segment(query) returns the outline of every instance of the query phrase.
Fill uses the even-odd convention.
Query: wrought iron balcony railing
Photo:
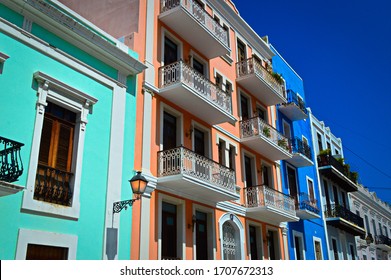
[[[307,116],[308,114],[308,110],[306,109],[305,102],[301,99],[298,96],[295,92],[289,89],[288,91],[287,89],[287,102],[284,104],[288,104],[293,103],[297,105]]]
[[[161,0],[161,7],[160,12],[163,13],[179,6],[187,10],[189,14],[193,16],[196,20],[210,32],[224,45],[228,48],[228,35],[226,30],[212,17],[198,4],[192,0]]]
[[[317,200],[313,198],[310,197],[307,193],[301,192],[299,195],[299,199],[300,200],[296,201],[296,210],[307,210],[312,212],[316,214],[319,214],[320,211],[317,204]]]
[[[283,211],[290,214],[295,215],[295,205],[294,198],[288,195],[268,187],[264,185],[260,185],[256,186],[250,187],[245,188],[246,203],[246,207],[250,208],[254,207],[269,206]]]
[[[391,239],[388,237],[384,235],[376,235],[375,238],[375,243],[379,245],[382,244],[386,245],[391,247]]]
[[[280,82],[270,73],[252,57],[245,60],[236,63],[236,67],[237,77],[242,77],[251,74],[255,74],[274,90],[281,98],[285,99],[285,92],[283,83]]]
[[[305,156],[309,159],[312,160],[312,157],[311,148],[299,138],[295,137],[296,138],[292,138],[290,142],[292,151],[292,153],[299,153]]]
[[[325,155],[318,155],[317,159],[319,168],[320,167],[327,166],[332,166],[340,172],[345,176],[351,180],[352,182],[357,183],[357,176],[353,174],[355,173],[349,171],[345,166],[345,165],[338,161],[334,156],[327,154]]]
[[[240,125],[241,137],[242,139],[255,136],[261,136],[266,138],[288,152],[291,150],[290,144],[287,138],[279,132],[273,127],[266,123],[265,121],[258,117],[254,117],[249,119],[240,121]]]
[[[182,174],[188,175],[193,178],[198,179],[230,192],[232,193],[236,193],[235,178],[235,171],[210,159],[200,155],[182,146],[173,149],[158,151],[158,177],[168,176]]]
[[[222,90],[216,85],[210,81],[190,66],[186,64],[182,61],[176,62],[159,68],[159,88],[163,88],[177,84],[182,83],[189,87],[208,100],[223,110],[230,114],[232,113],[231,96]]]
[[[36,182],[34,192],[34,199],[56,204],[67,206],[71,206],[72,199],[72,195],[73,195],[70,183],[73,174],[68,172],[62,171],[54,168],[39,164],[37,168]]]
[[[326,218],[342,218],[362,228],[364,228],[364,223],[363,218],[362,218],[341,205],[335,204],[331,204],[330,206],[326,205],[325,206],[325,213],[324,213]]]
[[[0,180],[3,181],[9,182],[9,183],[17,181],[20,176],[22,175],[23,171],[23,165],[20,153],[21,147],[25,145],[23,144],[0,136]]]

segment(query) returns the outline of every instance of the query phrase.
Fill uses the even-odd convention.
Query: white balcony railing
[[[280,133],[273,127],[268,124],[259,117],[253,117],[253,118],[241,121],[240,126],[241,138],[244,139],[250,137],[256,136],[260,136],[263,138],[267,139],[277,145],[281,148],[289,152],[291,151],[290,141],[286,137]]]
[[[245,60],[236,63],[237,78],[242,77],[250,74],[254,74],[265,83],[271,87],[281,98],[285,99],[285,91],[283,83],[282,83],[278,81],[269,72],[252,57]]]
[[[295,215],[295,203],[293,198],[287,195],[275,190],[263,185],[258,186],[250,187],[245,189],[246,201],[246,207],[250,208],[267,206],[283,211],[292,215]]]
[[[187,86],[191,89],[197,94],[201,96],[222,110],[229,114],[232,114],[231,96],[222,90],[216,85],[211,82],[198,72],[188,65],[181,61],[179,61],[159,68],[159,88],[163,89],[170,86],[181,83]]]
[[[191,15],[202,25],[210,32],[224,45],[228,48],[228,38],[227,31],[212,17],[198,4],[192,0],[161,0],[161,13],[165,12],[180,6],[186,10]]]
[[[234,170],[228,168],[212,160],[198,154],[184,147],[175,148],[158,152],[158,177],[162,177],[183,174],[208,183],[216,187],[232,193],[236,193],[235,178],[235,174]]]

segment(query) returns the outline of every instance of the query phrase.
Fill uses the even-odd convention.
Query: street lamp
[[[144,193],[148,182],[141,174],[141,171],[137,171],[136,175],[132,177],[129,181],[130,184],[134,195],[133,199],[115,202],[113,204],[113,214],[121,212],[125,207],[125,211],[129,205],[129,207],[131,207],[135,201],[140,199],[142,194]]]

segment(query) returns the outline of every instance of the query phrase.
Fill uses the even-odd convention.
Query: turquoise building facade
[[[328,248],[323,215],[320,204],[321,196],[318,181],[318,175],[315,162],[309,113],[306,106],[303,80],[275,49],[272,50],[277,54],[272,61],[274,71],[282,76],[285,81],[287,103],[277,105],[277,127],[289,140],[290,151],[292,154],[292,158],[281,161],[281,170],[282,186],[283,192],[292,196],[295,200],[296,215],[301,219],[299,221],[287,223],[287,232],[289,259],[294,260],[328,260]]]
[[[128,181],[135,173],[133,168],[136,109],[136,76],[146,68],[137,58],[136,54],[121,43],[68,9],[49,2],[34,0],[5,0],[0,3],[0,163],[1,167],[0,180],[0,259],[52,258],[71,259],[130,259],[131,209],[113,215],[113,202],[131,198],[132,194]]]

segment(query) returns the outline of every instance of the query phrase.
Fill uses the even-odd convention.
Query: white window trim
[[[316,195],[315,189],[314,180],[307,175],[306,178],[307,192],[308,196],[310,194],[309,190],[309,186],[308,181],[311,181],[312,182],[314,197],[315,200],[317,198]]]
[[[1,52],[0,53],[0,63],[4,63],[9,57],[9,56]]]
[[[234,83],[229,79],[221,72],[219,71],[215,68],[213,68],[213,73],[214,79],[217,75],[217,74],[221,76],[222,80],[223,89],[222,89],[225,93],[226,91],[226,86],[227,82],[231,85],[232,89],[231,87],[231,92],[228,94],[232,94],[232,93],[234,90],[233,86],[234,88],[235,83]]]
[[[244,237],[244,228],[240,220],[235,214],[231,213],[226,213],[220,217],[219,222],[219,230],[220,234],[219,234],[221,245],[220,243],[221,254],[221,258],[222,260],[224,256],[223,247],[223,239],[224,241],[223,234],[223,224],[227,221],[234,223],[237,227],[239,231],[239,241],[240,247],[241,253],[240,251],[241,256],[241,260],[245,260],[244,247],[245,242]]]
[[[168,38],[176,43],[178,47],[178,60],[183,60],[183,44],[181,40],[177,37],[164,28],[162,28],[161,31],[161,60],[160,62],[161,66],[164,66],[164,49],[165,37],[169,37]]]
[[[217,251],[216,238],[215,216],[215,214],[214,209],[196,204],[193,204],[193,206],[192,215],[196,215],[196,211],[198,211],[203,212],[207,214],[207,225],[209,230],[208,231],[208,241],[210,241],[211,241],[211,244],[208,243],[208,247],[213,250],[210,252],[208,257],[212,256],[212,260],[216,260]],[[196,232],[194,228],[193,233],[193,259],[196,260]]]
[[[99,101],[93,97],[74,88],[42,72],[36,72],[33,77],[38,83],[38,96],[35,123],[32,144],[27,180],[27,191],[24,192],[22,209],[47,213],[51,215],[60,216],[75,219],[79,219],[80,205],[80,188],[85,131],[87,122],[87,116],[92,109],[92,105]],[[48,100],[55,103],[71,111],[78,113],[78,117],[74,137],[75,140],[72,161],[73,183],[73,194],[71,207],[59,205],[33,199],[40,146],[42,129],[43,125],[45,108]]]
[[[235,42],[236,58],[235,57],[237,63],[239,61],[238,54],[238,40],[239,40],[244,44],[245,48],[245,60],[248,59],[248,45],[245,39],[242,37],[237,33],[235,33]]]
[[[320,244],[321,254],[322,260],[324,259],[323,254],[323,250],[322,239],[321,239],[317,237],[313,237],[313,242],[314,254],[314,258],[316,261],[316,249],[315,242],[319,242]]]
[[[177,119],[177,130],[179,130],[179,135],[177,135],[177,139],[179,146],[183,145],[184,141],[183,122],[183,114],[170,106],[162,102],[160,104],[160,150],[163,150],[163,140],[164,120],[164,112],[166,112],[173,115],[178,118]]]
[[[303,248],[302,247],[302,252],[303,260],[306,260],[306,257],[304,245],[304,236],[302,232],[297,232],[299,231],[292,230],[293,239],[293,243],[295,245],[293,246],[295,254],[294,253],[295,260],[296,258],[297,245],[295,241],[295,237],[298,237],[301,241],[302,244],[301,244]]]
[[[162,259],[162,201],[173,204],[177,206],[177,233],[178,241],[180,241],[181,246],[178,246],[177,250],[180,255],[179,257],[183,260],[187,259],[186,258],[186,227],[185,216],[186,218],[185,211],[185,201],[181,199],[176,198],[160,193],[158,195],[158,260]]]
[[[34,244],[50,246],[63,247],[68,248],[68,260],[76,260],[77,246],[78,240],[78,236],[74,235],[55,233],[57,232],[48,232],[35,230],[23,229],[19,229],[18,237],[18,241],[16,251],[16,260],[26,260],[27,248],[28,244]]]
[[[189,63],[192,68],[193,66],[193,59],[195,59],[200,62],[204,65],[204,71],[203,76],[207,79],[209,80],[209,65],[208,61],[203,58],[199,55],[193,50],[190,50],[189,57]]]
[[[229,163],[229,152],[230,146],[233,146],[235,149],[235,154],[237,157],[238,153],[238,145],[234,142],[228,138],[223,136],[218,133],[216,133],[216,137],[215,142],[216,145],[219,145],[221,139],[225,144],[224,150],[225,164]],[[229,168],[232,168],[230,165]]]
[[[261,259],[265,259],[264,253],[263,236],[264,236],[262,230],[262,224],[259,223],[246,221],[247,235],[247,249],[249,257],[249,259],[253,259],[251,257],[250,238],[250,231],[249,227],[252,226],[256,228],[257,238],[257,248],[258,252],[260,255]]]
[[[268,186],[268,187],[279,190],[278,186],[275,184],[275,180],[273,172],[273,165],[263,160],[261,160],[261,182],[263,185],[263,166],[267,166],[269,168],[270,172],[270,174],[271,186]],[[275,185],[278,188],[274,188]]]

